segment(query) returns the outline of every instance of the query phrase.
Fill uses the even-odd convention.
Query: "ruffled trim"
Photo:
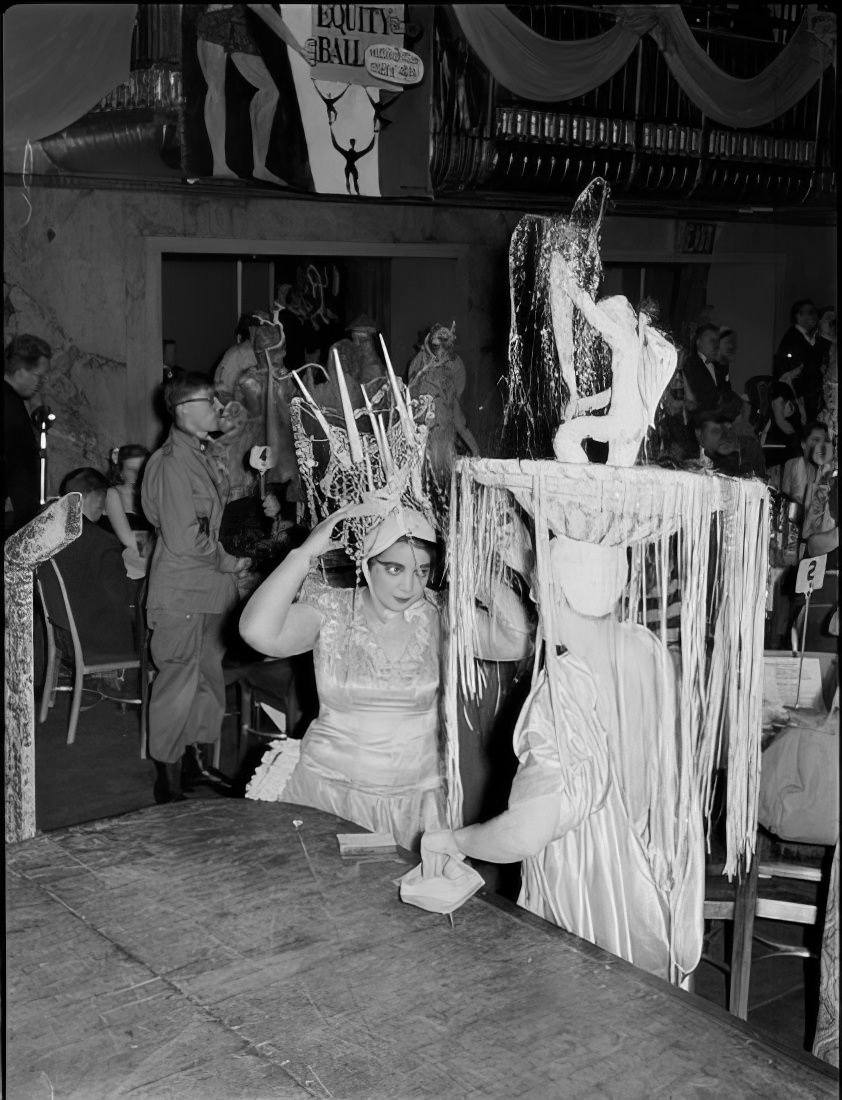
[[[245,797],[252,800],[271,801],[284,801],[284,791],[290,777],[300,758],[301,740],[288,740],[281,741],[280,746],[276,744],[271,745],[264,754],[252,778],[246,788]]]

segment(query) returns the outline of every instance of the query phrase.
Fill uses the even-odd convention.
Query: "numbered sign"
[[[825,572],[826,560],[826,554],[816,557],[802,559],[799,565],[795,587],[795,592],[799,594],[805,594],[809,591],[816,591],[822,587]]]

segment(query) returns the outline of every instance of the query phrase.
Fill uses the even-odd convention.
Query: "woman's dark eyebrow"
[[[394,561],[385,560],[379,557],[374,560],[383,566],[398,566],[403,568],[403,563],[398,562]]]

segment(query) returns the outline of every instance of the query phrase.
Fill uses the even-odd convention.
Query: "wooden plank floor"
[[[309,808],[232,800],[199,801],[162,807],[41,836],[7,850],[7,1094],[10,1100],[273,1100],[303,1097],[367,1100],[416,1098],[480,1100],[721,1097],[795,1100],[838,1095],[838,1074],[808,1056],[798,1059],[769,1045],[760,1034],[697,997],[680,992],[503,902],[476,896],[449,921],[399,903],[394,882],[406,867],[399,859],[341,859],[334,834],[355,828]]]

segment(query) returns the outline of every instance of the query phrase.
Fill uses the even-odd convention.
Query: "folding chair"
[[[753,961],[779,956],[816,957],[816,953],[805,946],[782,943],[759,936],[755,930],[755,918],[809,926],[816,925],[820,918],[819,898],[822,876],[821,867],[804,864],[761,859],[756,852],[747,874],[743,872],[738,881],[730,883],[721,876],[721,867],[711,868],[707,874],[704,907],[704,921],[731,922],[730,957],[723,961],[715,958],[708,951],[707,937],[702,959],[724,972],[728,980],[728,1010],[743,1020],[747,1019],[750,973]],[[806,898],[804,888],[787,889],[785,882],[812,883],[812,897],[808,886]],[[752,957],[753,940],[768,949],[763,955]]]
[[[67,744],[74,744],[85,677],[114,671],[139,670],[141,685],[141,756],[145,755],[145,717],[148,707],[148,681],[147,666],[136,651],[113,653],[83,650],[62,574],[55,561],[51,559],[38,569],[36,578],[37,590],[43,609],[46,627],[47,659],[45,678],[39,713],[39,722],[44,722],[50,708],[54,705],[57,691],[68,691],[72,692],[67,733]],[[72,671],[72,685],[58,685],[61,663],[70,664]]]

